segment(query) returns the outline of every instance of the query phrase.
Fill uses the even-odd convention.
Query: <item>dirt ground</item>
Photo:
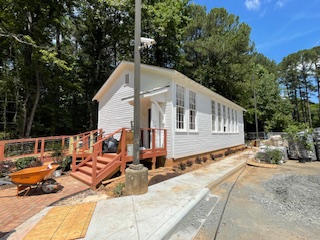
[[[241,174],[230,195],[229,199],[223,214],[223,210],[230,191],[239,174],[238,172],[222,184],[216,189],[212,190],[212,194],[219,196],[220,198],[215,208],[201,228],[196,238],[197,240],[226,239],[242,239],[255,240],[260,239],[267,240],[271,239],[314,240],[319,239],[320,233],[320,162],[300,163],[294,160],[293,159],[275,169],[253,167],[248,165]],[[221,222],[218,232],[217,229],[219,221]]]
[[[64,199],[54,204],[56,206],[64,205],[75,204],[91,201],[95,201],[101,199],[108,199],[118,197],[125,195],[125,189],[120,186],[125,183],[125,176],[115,178],[115,180],[106,184],[102,184],[94,191],[89,189],[83,192],[74,195]],[[213,160],[208,158],[196,161],[192,158],[186,160],[181,163],[176,163],[169,167],[161,167],[154,170],[149,169],[148,174],[149,186],[166,180],[194,170],[198,169],[217,162],[223,160],[223,157]]]

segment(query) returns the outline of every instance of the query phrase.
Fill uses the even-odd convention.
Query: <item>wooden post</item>
[[[36,139],[35,142],[34,150],[34,154],[37,154],[38,152],[38,139]]]
[[[40,158],[43,163],[44,154],[45,144],[45,140],[46,139],[42,138],[41,143],[41,147]]]
[[[92,132],[90,134],[90,142],[89,140],[90,146],[90,151],[88,152],[92,153],[93,151],[94,140],[94,136]]]
[[[121,175],[124,175],[125,174],[126,162],[127,151],[126,150],[126,129],[124,128],[123,127],[122,131],[120,139],[121,139],[121,143],[120,141],[121,147]]]
[[[96,180],[97,172],[97,160],[98,150],[95,146],[94,148],[92,158],[92,186],[96,186],[97,184]],[[98,148],[100,147],[98,146],[97,146]],[[99,143],[98,145],[100,145]]]
[[[74,146],[73,147],[74,140],[73,136],[69,138],[69,151],[68,149],[69,153],[69,154],[73,154],[73,150]]]
[[[77,145],[76,143],[76,149],[75,150],[77,154],[79,151],[79,136],[76,137],[76,141]]]
[[[62,148],[64,148],[65,142],[65,137],[63,135],[61,142]]]
[[[73,147],[72,152],[72,172],[75,172],[76,170],[76,157],[77,159],[76,155],[77,157],[76,150],[76,143],[75,141],[74,143],[72,139],[72,145],[71,146]],[[73,139],[73,137],[71,138]]]
[[[0,161],[3,161],[4,159],[4,154],[5,146],[6,142],[5,141],[1,141],[0,144]]]
[[[152,152],[152,170],[155,170],[156,160],[156,154],[155,156],[156,149],[156,145],[155,140],[156,142],[156,129],[152,129],[152,150],[151,148]]]

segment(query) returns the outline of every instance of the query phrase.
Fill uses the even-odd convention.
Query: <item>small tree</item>
[[[290,124],[286,129],[286,131],[288,139],[294,142],[294,146],[295,150],[297,153],[299,158],[302,158],[302,156],[299,150],[298,144],[300,143],[304,148],[307,152],[311,151],[313,146],[313,143],[308,140],[308,137],[311,133],[312,135],[312,130],[307,124],[303,123],[292,123],[294,124]]]

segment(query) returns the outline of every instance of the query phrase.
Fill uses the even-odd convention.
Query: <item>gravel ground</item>
[[[276,214],[282,217],[289,218],[302,224],[311,224],[320,225],[320,175],[311,175],[309,176],[292,174],[288,175],[275,176],[269,180],[261,182],[267,191],[271,193],[273,197],[271,199],[258,193],[251,195],[251,198],[261,203],[270,214]]]
[[[239,173],[236,174],[222,184],[216,189],[211,192],[220,197],[218,202],[210,215],[206,219],[197,235],[194,239],[198,240],[227,239],[235,239],[254,240],[258,239],[269,240],[278,239],[303,240],[318,240],[320,235],[320,177],[319,173],[320,169],[320,162],[314,162],[305,164],[301,164],[295,161],[289,161],[276,169],[271,169],[251,167],[246,167],[231,193],[230,197],[223,214],[223,209],[225,205],[228,194]],[[221,223],[217,236],[216,233],[221,218]]]

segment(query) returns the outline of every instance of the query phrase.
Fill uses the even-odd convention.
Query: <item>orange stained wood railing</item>
[[[90,131],[76,135],[70,136],[55,136],[34,138],[18,139],[8,140],[4,140],[0,141],[0,161],[15,159],[22,158],[20,157],[34,156],[38,157],[43,162],[45,157],[53,151],[54,147],[58,144],[64,149],[66,155],[72,154],[72,151],[70,151],[70,143],[77,142],[77,139],[81,139],[84,144],[83,149],[87,150],[91,146],[93,145],[96,140],[102,138],[102,129],[98,129],[96,130]]]
[[[92,152],[94,143],[100,140],[101,139],[103,134],[102,129],[98,129],[96,130],[90,131],[73,136],[70,139],[69,151],[69,155],[73,154],[74,151],[78,152],[76,153],[82,152],[80,153]]]
[[[93,149],[92,153],[87,153],[85,158],[79,153],[85,150],[79,150],[79,147],[76,142],[73,143],[72,171],[74,173],[87,165],[91,165],[91,187],[93,188],[106,178],[116,167],[120,168],[122,176],[125,172],[126,164],[133,161],[133,156],[128,156],[127,144],[133,144],[133,135],[131,129],[121,128],[96,141],[93,145]],[[141,129],[141,145],[151,145],[141,148],[140,153],[140,159],[151,159],[152,163],[152,169],[154,169],[156,164],[156,157],[161,156],[166,156],[167,152],[167,129],[154,129],[149,128],[145,129]],[[103,150],[103,143],[108,139],[116,135],[121,137],[118,143],[118,151],[107,165],[99,169],[97,168],[98,158],[102,159],[104,155]],[[81,147],[86,148],[83,144]],[[80,157],[81,162],[78,162]]]
[[[79,148],[76,143],[76,142],[73,143],[72,166],[72,172],[75,172],[85,165],[90,162],[92,162],[91,183],[91,187],[94,187],[99,183],[105,178],[105,174],[107,174],[108,170],[112,166],[116,164],[117,161],[120,166],[120,162],[121,154],[117,154],[117,155],[109,164],[102,168],[98,171],[97,168],[97,161],[98,157],[102,157],[103,153],[103,142],[116,134],[126,132],[123,128],[121,128],[103,138],[99,139],[98,141],[93,144],[93,151],[91,154],[87,155],[87,157],[78,164],[77,165],[77,161],[79,157],[79,153],[77,153],[77,152]],[[121,147],[123,144],[121,140],[121,142]],[[83,152],[83,150],[80,151]]]
[[[46,152],[52,151],[55,144],[59,144],[63,147],[65,147],[69,144],[67,140],[71,136],[52,136],[50,137],[46,137],[32,138],[22,139],[4,140],[0,141],[0,161],[15,159],[22,157],[31,156],[35,156],[39,157],[42,162]]]

